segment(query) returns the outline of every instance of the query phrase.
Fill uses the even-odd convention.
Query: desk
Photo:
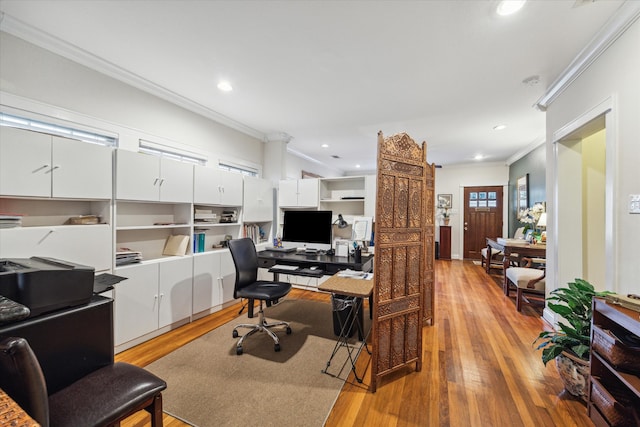
[[[16,402],[1,389],[0,390],[0,425],[20,427],[36,427],[40,425],[28,415]]]
[[[348,354],[348,358],[351,363],[351,368],[357,381],[362,384],[362,378],[357,375],[355,362],[363,347],[371,354],[366,341],[368,334],[364,334],[363,327],[357,315],[358,311],[362,309],[363,299],[371,296],[373,289],[373,280],[356,279],[335,275],[319,285],[319,290],[330,292],[332,293],[332,302],[333,310],[340,310],[350,308],[350,313],[345,323],[340,325],[341,330],[333,350],[326,367],[322,372],[328,374],[327,370],[340,347],[346,347]],[[348,342],[349,334],[346,332],[353,328],[354,323],[357,327],[360,340],[360,345],[354,348],[350,347]],[[340,301],[336,299],[336,294],[353,298],[346,305],[344,300]]]
[[[546,258],[546,244],[531,244],[524,241],[519,241],[519,239],[508,239],[498,238],[496,239],[486,238],[487,245],[488,249],[496,249],[504,253],[503,268],[503,290],[505,295],[508,295],[508,283],[506,275],[507,268],[509,268],[510,256],[517,253],[520,257],[520,258],[525,257]]]
[[[274,280],[278,280],[278,273],[316,277],[320,277],[324,275],[333,275],[339,271],[347,269],[369,272],[373,270],[373,254],[362,254],[360,262],[356,262],[354,257],[350,256],[346,257],[340,256],[321,254],[307,254],[303,252],[291,252],[261,251],[257,253],[259,266],[261,268],[271,269],[275,264],[298,266],[300,270],[274,271]],[[316,270],[310,270],[310,267],[316,267]]]

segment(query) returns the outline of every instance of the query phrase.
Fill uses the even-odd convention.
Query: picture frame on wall
[[[517,200],[518,212],[528,208],[529,204],[528,179],[528,174],[525,175],[517,179],[516,185],[517,193]]]
[[[451,208],[452,206],[452,194],[438,194],[437,197],[438,208]]]

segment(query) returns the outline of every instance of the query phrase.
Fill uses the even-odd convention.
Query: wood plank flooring
[[[363,385],[351,379],[346,383],[326,422],[328,426],[591,426],[584,403],[565,393],[552,362],[546,368],[531,344],[541,329],[546,327],[540,317],[541,307],[525,305],[521,314],[515,311],[514,297],[503,297],[499,275],[488,276],[481,267],[467,261],[438,261],[436,265],[436,292],[435,325],[423,328],[423,366],[420,373],[410,369],[383,377],[375,394],[367,391],[366,386],[370,381],[369,356],[363,351],[358,361],[359,372],[367,369]],[[144,366],[237,316],[239,305],[233,306],[116,355],[116,360]],[[146,427],[150,425],[149,418],[143,411],[122,422],[123,427]],[[317,292],[294,290],[290,297],[329,301],[328,295]],[[188,425],[165,414],[164,423],[166,427],[183,427]]]

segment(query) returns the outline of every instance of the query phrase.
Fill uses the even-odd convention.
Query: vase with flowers
[[[523,224],[525,229],[525,233],[530,229],[535,231],[536,227],[541,215],[546,212],[544,204],[540,203],[535,203],[534,205],[519,212],[518,217],[518,221]]]
[[[438,217],[442,219],[442,224],[446,226],[449,225],[451,215],[450,208],[448,207],[439,207]]]

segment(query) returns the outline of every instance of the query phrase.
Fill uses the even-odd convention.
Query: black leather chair
[[[112,426],[117,426],[121,420],[143,409],[150,413],[152,426],[159,427],[163,425],[162,397],[161,393],[166,387],[166,382],[140,367],[120,362],[108,365],[96,370],[49,396],[47,392],[46,382],[39,363],[30,346],[24,338],[8,337],[0,341],[0,387],[34,419],[43,427]]]
[[[236,353],[240,356],[243,352],[242,344],[247,337],[257,332],[266,332],[275,342],[274,348],[276,352],[280,350],[279,337],[270,329],[277,326],[286,326],[286,334],[291,334],[291,328],[287,322],[281,322],[267,323],[263,310],[263,302],[269,306],[285,296],[291,291],[291,285],[285,282],[263,281],[257,279],[258,271],[258,259],[254,243],[250,238],[229,240],[229,248],[235,265],[236,273],[234,292],[234,298],[244,298],[249,300],[249,304],[253,306],[254,300],[260,300],[258,324],[241,324],[236,326],[233,331],[233,338],[239,337],[238,328],[249,328],[250,330],[237,341]]]

